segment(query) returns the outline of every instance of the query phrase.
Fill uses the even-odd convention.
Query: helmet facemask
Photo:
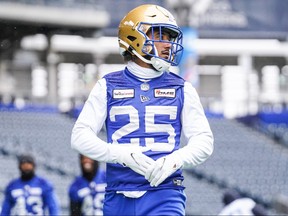
[[[158,24],[160,23],[155,24],[145,23],[143,22],[138,25],[138,31],[145,37],[145,41],[142,48],[142,53],[144,53],[144,58],[150,61],[149,63],[153,65],[155,69],[161,72],[169,69],[170,66],[177,66],[180,62],[182,56],[183,50],[182,42],[183,36],[181,30],[173,25],[165,24]],[[170,47],[168,58],[164,58],[159,55],[156,47],[154,43],[169,43],[171,48]]]

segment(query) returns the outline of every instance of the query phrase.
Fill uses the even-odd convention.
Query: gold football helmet
[[[169,69],[170,66],[177,66],[181,60],[183,49],[182,43],[183,35],[181,30],[178,26],[172,14],[163,7],[157,5],[146,4],[137,7],[129,12],[122,20],[119,25],[118,38],[120,48],[120,52],[124,57],[128,53],[136,56],[146,63],[152,64],[155,69],[161,72]],[[161,58],[158,54],[154,42],[170,43],[171,47],[168,58]],[[160,37],[156,39],[153,33],[150,38],[146,35],[150,32],[155,32],[155,30],[159,32]],[[169,34],[171,39],[169,41],[162,39],[162,34]]]

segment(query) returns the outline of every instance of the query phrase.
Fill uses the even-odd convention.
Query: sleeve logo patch
[[[114,89],[113,92],[113,98],[116,99],[131,98],[135,97],[134,96],[134,89]]]
[[[175,98],[176,93],[175,89],[154,89],[154,94],[155,98],[163,97],[168,98]]]

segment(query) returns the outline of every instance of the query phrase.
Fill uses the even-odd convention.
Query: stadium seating
[[[203,175],[196,177],[195,175],[191,175],[191,172],[185,170],[184,174],[185,178],[184,183],[185,188],[186,186],[185,192],[187,197],[186,208],[187,215],[217,215],[221,210],[223,206],[222,202],[221,202],[224,189],[219,187],[215,184],[211,184]]]
[[[232,120],[213,118],[214,119],[209,119],[211,127],[214,133],[215,139],[215,149],[213,155],[203,164],[194,169],[199,173],[204,173],[207,179],[214,179],[214,183],[219,184],[225,182],[225,187],[236,188],[244,195],[248,196],[259,202],[267,207],[271,207],[271,204],[277,194],[288,194],[287,166],[288,162],[288,151],[286,147],[278,144],[267,136],[260,133],[247,127],[242,124]]]
[[[219,117],[212,116],[208,118],[215,137],[215,149],[213,155],[203,164],[195,168],[191,168],[184,171],[187,200],[187,214],[192,215],[211,215],[216,214],[222,209],[222,194],[226,188],[235,188],[245,195],[250,197],[263,204],[271,211],[273,211],[271,204],[275,196],[282,193],[288,194],[287,166],[288,162],[288,151],[285,146],[277,144],[268,137],[245,126],[233,120],[229,120]],[[16,156],[21,153],[31,152],[35,156],[37,163],[37,173],[50,179],[54,186],[61,205],[62,213],[65,214],[68,212],[68,188],[74,177],[80,173],[78,161],[78,154],[70,148],[70,137],[72,128],[75,120],[56,112],[34,112],[0,111],[0,166],[1,172],[0,183],[0,202],[2,202],[4,189],[8,182],[19,175],[17,164]],[[104,138],[104,134],[100,135]]]

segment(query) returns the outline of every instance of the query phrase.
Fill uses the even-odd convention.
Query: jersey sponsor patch
[[[154,89],[154,94],[155,98],[162,98],[160,97],[169,98],[175,98],[176,94],[176,93],[175,89]]]
[[[134,96],[134,89],[114,89],[113,92],[113,98],[116,99],[131,98],[135,97]]]

